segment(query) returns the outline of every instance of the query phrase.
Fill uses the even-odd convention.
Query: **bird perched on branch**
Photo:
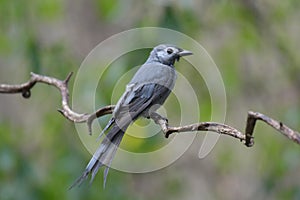
[[[75,185],[80,184],[91,174],[91,178],[90,182],[92,182],[100,167],[106,164],[106,168],[104,172],[104,187],[106,182],[106,178],[113,158],[127,128],[133,122],[139,117],[144,117],[149,118],[151,113],[158,109],[166,100],[174,86],[176,78],[176,73],[174,67],[175,61],[179,61],[180,57],[190,55],[192,54],[192,52],[179,48],[173,45],[167,45],[163,44],[155,47],[151,52],[149,57],[145,63],[141,66],[132,79],[126,86],[126,90],[121,97],[116,105],[112,117],[100,135],[108,130],[108,132],[91,159],[81,177],[80,176],[70,188],[74,187]]]

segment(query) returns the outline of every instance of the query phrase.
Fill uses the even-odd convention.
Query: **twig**
[[[299,132],[293,130],[288,127],[282,123],[260,113],[256,112],[248,111],[247,122],[245,134],[232,127],[225,124],[218,123],[214,122],[202,122],[189,125],[182,126],[176,127],[170,127],[168,124],[168,120],[157,113],[152,113],[150,117],[155,123],[159,125],[164,133],[166,138],[168,138],[170,134],[177,132],[204,131],[209,131],[216,132],[220,134],[224,134],[238,139],[242,142],[247,146],[250,147],[254,145],[253,131],[257,120],[261,120],[275,129],[296,143],[300,145],[300,136]],[[89,132],[91,135],[91,126],[93,121],[98,118],[105,115],[112,113],[115,107],[114,105],[109,105],[99,109],[93,113],[89,114],[83,114],[77,113],[70,108],[69,103],[69,98],[68,83],[72,75],[72,73],[69,74],[65,80],[61,80],[51,77],[41,75],[33,73],[31,73],[31,77],[29,81],[20,85],[16,85],[0,84],[0,93],[22,93],[23,98],[30,98],[31,94],[31,90],[37,82],[55,86],[60,91],[62,98],[62,109],[58,110],[62,115],[71,121],[77,123],[87,123]]]
[[[112,113],[115,107],[114,105],[110,105],[103,107],[99,109],[95,112],[89,115],[89,116],[86,121],[86,122],[88,126],[88,130],[90,135],[92,134],[92,122],[96,119],[100,117],[105,115],[110,114]]]
[[[0,93],[10,93],[8,94],[17,93],[21,93],[24,98],[30,98],[31,94],[31,90],[35,85],[37,83],[43,83],[54,86],[60,91],[62,98],[62,108],[58,110],[63,116],[73,122],[78,123],[87,123],[89,132],[91,135],[91,127],[93,120],[104,115],[111,114],[115,106],[111,105],[99,109],[93,113],[89,114],[84,113],[84,114],[77,113],[70,108],[69,103],[69,96],[68,83],[73,73],[69,73],[65,80],[60,80],[55,78],[37,74],[31,72],[30,80],[25,83],[18,85],[0,84]]]
[[[296,131],[292,130],[292,129],[285,125],[281,122],[279,122],[265,115],[258,112],[249,111],[248,114],[246,130],[246,141],[245,145],[250,146],[252,146],[253,140],[253,131],[257,120],[260,120],[264,122],[272,127],[291,140],[298,144],[300,144],[300,133]]]
[[[241,132],[234,128],[225,124],[218,123],[214,122],[202,122],[184,126],[176,127],[170,127],[168,124],[168,120],[157,113],[152,113],[150,117],[153,119],[155,123],[159,125],[164,133],[166,138],[168,138],[170,134],[177,132],[205,131],[209,131],[216,132],[220,134],[224,134],[232,137],[237,138],[242,142],[248,147],[252,147],[254,144],[254,140],[253,133],[255,125],[257,120],[261,120],[275,129],[291,140],[300,145],[300,133],[291,129],[282,123],[275,120],[265,115],[258,112],[249,111],[247,117],[246,134],[241,133]]]
[[[168,138],[172,133],[179,132],[203,131],[209,131],[216,132],[220,134],[223,134],[239,139],[243,142],[247,141],[245,135],[236,129],[232,127],[225,124],[218,123],[214,122],[203,122],[177,127],[170,127],[168,124],[168,120],[157,113],[153,113],[149,116],[154,120],[154,122],[159,125],[164,133],[166,138]]]

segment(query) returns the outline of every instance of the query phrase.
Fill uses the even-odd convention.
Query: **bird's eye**
[[[168,54],[172,54],[173,53],[173,49],[169,48],[168,47],[167,52]]]

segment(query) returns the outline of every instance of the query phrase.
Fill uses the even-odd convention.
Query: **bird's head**
[[[192,55],[192,52],[179,48],[173,45],[170,45],[163,44],[156,46],[151,52],[147,62],[153,62],[153,61],[162,63],[163,64],[172,66],[173,64],[174,66],[175,61],[179,61],[180,57],[190,55]]]

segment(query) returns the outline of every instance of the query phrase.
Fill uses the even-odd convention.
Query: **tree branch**
[[[275,120],[261,113],[257,112],[249,111],[248,114],[246,130],[246,141],[245,145],[248,146],[252,146],[253,144],[253,133],[255,125],[257,120],[260,120],[264,122],[272,127],[291,140],[298,144],[300,144],[300,133],[296,131],[292,130],[292,129],[285,125],[281,122]]]
[[[300,133],[291,129],[282,123],[275,120],[265,115],[258,112],[249,111],[248,114],[245,135],[236,129],[228,125],[214,122],[203,122],[177,127],[170,127],[168,124],[168,120],[157,113],[152,113],[150,117],[154,120],[155,124],[159,124],[167,139],[172,133],[179,132],[205,131],[210,131],[215,132],[220,134],[224,134],[238,139],[242,142],[248,147],[254,146],[254,140],[253,133],[255,125],[257,120],[261,120],[272,127],[291,140],[300,145]]]
[[[84,114],[78,113],[72,110],[69,105],[69,96],[68,83],[73,73],[69,73],[65,80],[60,80],[55,78],[37,74],[31,72],[30,80],[25,83],[17,85],[0,84],[0,93],[21,93],[24,98],[30,98],[31,94],[31,89],[34,87],[36,83],[43,83],[54,86],[60,91],[62,99],[62,108],[58,110],[64,117],[73,122],[78,123],[87,123],[89,132],[91,135],[91,125],[93,120],[104,115],[112,113],[114,106],[110,105],[99,109],[93,113],[89,114],[83,113]]]
[[[242,133],[236,129],[228,125],[214,122],[201,122],[193,124],[177,127],[170,127],[168,124],[168,120],[157,113],[153,113],[149,116],[154,120],[154,122],[159,125],[164,133],[166,138],[167,138],[173,133],[183,132],[204,131],[209,131],[216,132],[220,134],[224,134],[235,138],[240,139],[240,141],[245,142],[246,138],[245,134]]]
[[[291,129],[282,123],[275,120],[267,116],[257,112],[249,111],[248,113],[245,134],[234,128],[225,124],[213,122],[203,122],[177,127],[172,127],[168,125],[168,120],[157,113],[153,113],[149,116],[155,123],[159,125],[167,138],[173,133],[196,131],[209,131],[216,132],[220,134],[224,134],[238,139],[247,146],[250,147],[254,145],[253,131],[257,120],[261,120],[272,127],[291,140],[300,145],[300,133]],[[115,107],[114,105],[105,106],[90,114],[82,113],[84,114],[78,113],[72,110],[69,105],[69,96],[68,83],[73,73],[70,73],[65,80],[60,80],[55,78],[32,73],[31,74],[30,80],[23,84],[17,85],[0,84],[0,93],[21,93],[24,98],[30,98],[32,89],[36,83],[43,83],[54,86],[60,91],[62,98],[62,109],[58,110],[64,117],[75,123],[87,123],[90,135],[92,133],[91,128],[92,122],[99,117],[112,113]]]

